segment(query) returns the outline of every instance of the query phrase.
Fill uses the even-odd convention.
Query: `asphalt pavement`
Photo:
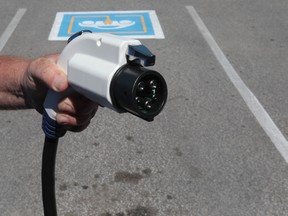
[[[209,1],[205,0],[162,0],[152,1],[130,0],[105,1],[81,0],[44,1],[30,0],[0,1],[0,35],[4,32],[19,8],[26,8],[27,10],[2,50],[1,55],[15,55],[31,59],[40,56],[61,51],[65,45],[65,41],[47,41],[57,11],[90,11],[155,10],[165,35],[165,39],[145,39],[141,40],[156,56],[156,64],[153,68],[161,73],[167,81],[169,94],[165,110],[150,123],[128,114],[119,114],[106,108],[100,108],[89,127],[81,133],[69,133],[59,142],[56,167],[56,187],[58,214],[65,216],[242,216],[277,216],[288,215],[288,169],[284,151],[279,150],[278,133],[264,129],[263,125],[270,128],[271,122],[265,122],[261,125],[262,116],[259,110],[253,111],[229,77],[205,39],[205,32],[200,31],[186,6],[193,6],[229,62],[263,108],[281,133],[284,145],[288,138],[288,93],[287,89],[288,77],[288,2],[283,0],[270,1],[266,0],[242,0],[238,1],[228,0]],[[0,115],[0,216],[36,216],[43,215],[41,192],[41,159],[44,137],[41,127],[41,116],[35,110],[1,110]]]

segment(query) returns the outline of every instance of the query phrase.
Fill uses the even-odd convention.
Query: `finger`
[[[97,111],[98,105],[86,98],[78,94],[73,96],[73,95],[68,97],[61,101],[58,105],[58,111],[63,113],[67,113],[73,115],[77,115],[75,114],[82,115],[91,113],[95,108]]]
[[[95,116],[97,109],[94,109],[89,113],[85,115],[83,115],[73,116],[68,114],[62,113],[57,113],[56,115],[56,119],[57,123],[69,129],[70,130],[77,128],[86,128],[89,124],[92,118]]]

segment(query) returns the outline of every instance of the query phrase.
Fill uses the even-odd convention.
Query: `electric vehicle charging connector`
[[[103,107],[107,107],[120,113],[129,112],[147,121],[153,121],[154,117],[161,112],[166,102],[167,96],[167,85],[162,75],[155,71],[145,68],[155,64],[155,57],[141,42],[137,40],[114,36],[109,34],[98,34],[85,32],[81,32],[71,37],[59,58],[58,65],[67,73],[69,85],[72,87],[62,94],[57,93],[50,90],[47,95],[44,105],[45,111],[43,115],[43,120],[42,127],[45,133],[48,138],[55,138],[64,136],[66,131],[56,123],[57,103],[64,97],[68,95],[73,91],[76,91]]]

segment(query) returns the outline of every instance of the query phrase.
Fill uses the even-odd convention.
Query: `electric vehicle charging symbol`
[[[165,38],[159,21],[155,11],[151,10],[147,11],[97,11],[85,12],[87,11],[79,12],[57,12],[49,37],[49,40],[67,40],[74,34],[80,31],[85,30],[89,30],[95,33],[106,33],[129,38],[140,39],[154,38],[163,39]]]
[[[86,28],[94,28],[102,30],[111,30],[127,28],[131,26],[135,25],[136,22],[135,21],[127,20],[121,20],[119,21],[115,20],[111,20],[110,16],[107,16],[105,21],[97,21],[89,20],[83,21],[78,23],[79,26]]]

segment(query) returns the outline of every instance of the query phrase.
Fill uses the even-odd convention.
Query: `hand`
[[[22,80],[22,88],[25,95],[25,99],[27,104],[35,109],[42,114],[43,111],[43,104],[48,90],[51,89],[57,92],[62,92],[66,90],[69,86],[66,74],[61,70],[56,63],[59,56],[58,54],[54,54],[43,57],[38,58],[30,63],[27,70],[24,74]],[[58,111],[56,115],[56,119],[57,123],[63,126],[68,130],[77,132],[85,129],[89,125],[90,121],[94,116],[97,110],[98,105],[86,98],[75,92],[71,95],[70,95],[59,102],[58,107]]]

